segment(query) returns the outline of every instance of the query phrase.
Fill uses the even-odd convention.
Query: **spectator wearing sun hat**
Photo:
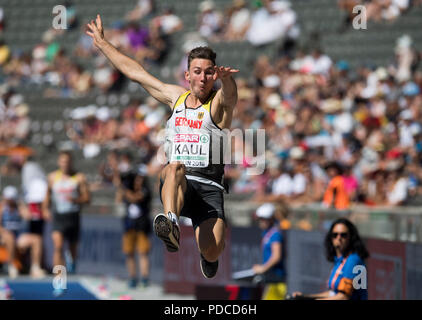
[[[258,219],[259,227],[263,230],[262,235],[261,247],[262,251],[262,264],[257,264],[252,267],[255,273],[262,276],[264,281],[267,285],[264,290],[263,299],[283,299],[286,293],[285,276],[286,275],[283,256],[283,237],[280,228],[280,224],[276,218],[277,207],[272,203],[263,203],[256,211],[256,216]]]

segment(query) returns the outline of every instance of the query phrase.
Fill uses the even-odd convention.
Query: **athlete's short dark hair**
[[[72,152],[69,150],[60,150],[58,154],[59,157],[63,155],[65,155],[69,157],[71,160],[73,157]]]
[[[214,66],[217,63],[215,62],[217,54],[209,47],[207,46],[200,46],[202,47],[197,47],[193,49],[189,52],[188,59],[188,69],[189,71],[191,61],[196,58],[203,59],[211,60]]]

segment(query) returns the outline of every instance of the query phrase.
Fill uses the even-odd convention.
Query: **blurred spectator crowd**
[[[93,46],[91,38],[85,34],[86,24],[79,21],[76,9],[69,0],[66,6],[68,13],[68,30],[56,29],[52,27],[44,32],[40,43],[34,46],[31,52],[11,51],[6,43],[0,41],[0,64],[6,77],[6,82],[13,87],[28,83],[49,86],[44,91],[45,97],[79,97],[87,95],[95,89],[98,94],[121,90],[126,81],[98,51]],[[199,3],[197,17],[197,33],[204,41],[239,41],[248,40],[254,45],[262,45],[276,41],[285,37],[297,37],[299,33],[296,23],[296,15],[287,1],[274,1],[268,0],[258,1],[254,9],[249,8],[246,0],[235,0],[225,8],[217,9],[213,1],[207,0]],[[172,46],[171,35],[184,29],[183,20],[174,13],[173,7],[164,7],[158,13],[154,0],[140,0],[134,9],[127,13],[124,19],[112,22],[110,26],[105,26],[105,37],[121,51],[133,57],[147,68],[151,65],[161,65]],[[65,50],[57,39],[66,32],[79,32],[80,36],[71,52]],[[0,19],[3,15],[0,10]]]
[[[309,54],[299,51],[293,57],[283,56],[273,61],[264,56],[257,59],[252,82],[238,79],[239,101],[235,111],[233,127],[244,128],[265,129],[267,137],[266,160],[266,172],[259,176],[246,175],[242,166],[234,166],[229,170],[235,192],[253,192],[255,199],[260,201],[277,200],[287,200],[289,204],[321,202],[326,206],[345,210],[353,203],[394,206],[415,203],[421,192],[422,129],[421,98],[422,73],[417,70],[421,54],[413,50],[410,37],[404,36],[397,40],[395,61],[384,67],[368,64],[352,70],[346,61],[334,62],[318,48]],[[244,163],[244,167],[248,167],[248,158]]]
[[[97,156],[101,148],[112,150],[136,148],[143,162],[148,161],[155,155],[157,149],[161,143],[157,135],[163,127],[168,115],[170,111],[150,96],[144,101],[137,99],[130,100],[127,107],[120,112],[107,106],[98,107],[95,105],[91,105],[79,107],[72,110],[66,123],[66,133],[71,143],[71,148],[83,150],[85,158],[93,158]]]
[[[416,0],[417,1],[407,0],[339,0],[338,3],[339,8],[343,9],[348,13],[347,22],[349,23],[353,18],[357,14],[363,13],[356,9],[352,10],[357,6],[365,6],[365,11],[366,17],[368,21],[389,21],[391,22],[398,18],[400,15],[405,13],[410,8],[411,4],[416,5],[420,5],[422,1]]]
[[[29,111],[29,107],[27,103],[25,103],[23,95],[17,93],[12,90],[0,90],[0,150],[1,150],[8,146],[20,145],[25,143],[30,133],[30,120],[28,116]]]
[[[382,66],[363,64],[358,68],[351,68],[346,61],[334,61],[319,48],[306,51],[301,49],[271,58],[264,55],[257,57],[249,78],[237,78],[239,100],[233,118],[232,129],[264,129],[266,134],[265,171],[260,175],[248,175],[246,170],[254,161],[243,155],[243,141],[233,144],[233,154],[239,153],[244,157],[241,165],[226,165],[226,177],[232,193],[249,194],[257,202],[286,201],[290,204],[321,203],[325,206],[346,209],[355,203],[392,206],[416,204],[422,193],[422,73],[418,69],[421,54],[414,49],[411,38],[404,36],[397,40],[394,60],[390,65]],[[90,38],[84,32],[86,26],[74,24],[81,34],[73,52],[65,52],[55,39],[60,35],[53,28],[45,32],[41,43],[34,47],[31,53],[12,53],[4,43],[0,43],[0,63],[10,87],[24,82],[45,83],[52,85],[44,92],[46,96],[81,97],[95,89],[100,94],[120,90],[125,80],[93,47]],[[103,147],[109,151],[136,148],[139,162],[147,164],[151,175],[161,168],[156,156],[161,144],[159,135],[170,112],[151,97],[144,100],[130,98],[121,110],[115,110],[104,104],[84,106],[73,109],[66,117],[65,131],[71,147],[83,150],[85,158],[95,158]],[[288,1],[259,1],[254,9],[244,0],[235,0],[224,10],[216,7],[212,1],[207,0],[199,3],[197,21],[198,34],[184,49],[187,53],[193,44],[218,42],[247,41],[256,46],[287,39],[294,41],[300,33],[295,14]],[[183,22],[169,6],[158,13],[153,0],[140,0],[134,9],[127,13],[124,20],[115,22],[105,30],[105,35],[114,45],[146,66],[162,63],[171,47],[171,35],[184,29]],[[0,142],[15,139],[25,139],[28,133],[28,107],[22,100],[14,101],[4,93],[0,102]],[[386,3],[407,9],[406,1],[367,1],[364,5],[383,9],[370,17],[385,17]],[[95,69],[89,71],[76,62],[86,59],[94,62]],[[110,161],[117,167],[111,155],[100,168],[100,174],[106,182],[104,171]],[[181,62],[181,71],[186,61],[185,56]],[[178,84],[186,85],[179,76]]]

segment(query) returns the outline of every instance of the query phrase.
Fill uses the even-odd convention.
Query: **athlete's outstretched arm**
[[[215,66],[214,80],[220,79],[222,85],[221,88],[217,94],[218,101],[221,106],[225,109],[227,108],[231,109],[236,105],[237,101],[237,86],[235,81],[232,76],[235,73],[239,72],[239,70],[229,67]]]
[[[235,106],[237,102],[237,88],[236,83],[232,76],[233,74],[238,72],[240,70],[233,69],[229,67],[215,67],[214,80],[220,79],[222,86],[218,91],[213,102],[212,115],[213,119],[217,124],[221,128],[230,128],[232,120],[233,112]]]
[[[86,31],[86,34],[92,37],[95,45],[111,62],[114,66],[130,79],[139,83],[152,96],[156,99],[165,104],[172,106],[181,94],[187,90],[179,86],[167,84],[164,83],[150,74],[136,61],[120,52],[109,42],[104,37],[104,32],[100,15],[97,15],[96,21],[92,21],[87,25],[90,31]]]

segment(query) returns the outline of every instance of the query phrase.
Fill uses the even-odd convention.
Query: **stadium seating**
[[[340,34],[339,29],[345,17],[345,13],[338,8],[336,0],[325,0],[313,1],[297,0],[291,1],[293,9],[297,12],[301,33],[298,41],[299,45],[306,46],[315,32],[319,33],[320,45],[326,53],[335,60],[346,60],[353,66],[369,62],[379,65],[391,62],[394,57],[394,46],[398,37],[408,33],[413,39],[417,49],[422,50],[421,18],[422,7],[412,8],[393,23],[379,22],[368,22],[368,30],[354,30],[350,27]],[[63,119],[63,110],[94,103],[99,92],[94,91],[88,97],[81,99],[48,99],[42,97],[42,93],[48,86],[30,84],[16,89],[24,94],[31,109],[30,117],[39,124],[32,127],[34,136],[29,144],[36,148],[46,170],[51,170],[55,165],[54,155],[60,142],[66,138],[65,132],[53,128],[53,124]],[[0,5],[4,10],[8,30],[4,34],[4,39],[13,51],[19,50],[28,52],[41,41],[43,32],[50,27],[54,16],[52,10],[57,1],[53,0],[22,0],[18,1],[0,0]],[[171,37],[172,47],[163,66],[151,66],[150,72],[166,81],[174,81],[171,72],[181,59],[184,32],[196,31],[199,0],[183,0],[183,6],[171,0],[157,0],[158,14],[165,6],[171,6],[184,22],[184,29]],[[257,55],[264,54],[273,57],[277,55],[277,44],[255,48],[245,41],[234,43],[211,43],[218,54],[218,63],[225,65],[231,65],[241,70],[239,76],[248,77],[251,71],[250,67]],[[135,6],[137,0],[123,0],[119,1],[105,0],[73,0],[80,26],[99,13],[103,16],[104,26],[110,27],[114,21],[121,20],[127,12]],[[71,53],[80,35],[80,28],[78,27],[61,35],[57,40],[62,48]],[[87,173],[91,173],[99,159],[83,161],[80,166]],[[79,64],[91,70],[95,67],[91,60],[78,59]],[[231,3],[223,0],[214,0],[218,8],[224,10]],[[145,96],[145,92],[140,90],[132,92],[128,85],[124,91],[132,95]],[[47,134],[52,135],[52,143],[48,145],[41,143]],[[255,1],[249,0],[250,8],[254,7]],[[123,104],[116,106],[123,109]],[[46,121],[50,121],[50,125],[46,125]],[[100,160],[104,153],[99,156]]]

